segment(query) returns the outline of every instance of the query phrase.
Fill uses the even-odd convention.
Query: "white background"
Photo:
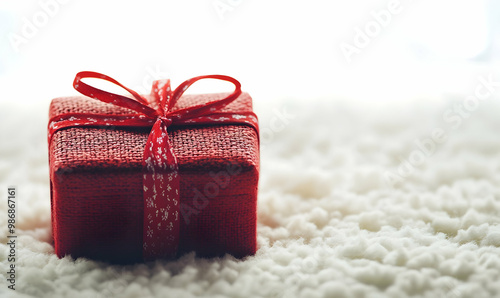
[[[0,101],[21,103],[48,102],[55,97],[76,94],[71,82],[78,71],[91,70],[107,74],[139,92],[148,92],[152,77],[158,78],[170,77],[175,85],[192,76],[216,73],[230,75],[241,81],[244,89],[252,94],[256,102],[279,98],[296,98],[306,100],[314,98],[337,98],[358,99],[375,104],[387,100],[395,102],[422,97],[427,99],[442,95],[472,93],[478,74],[496,73],[500,55],[498,15],[500,10],[493,0],[455,1],[405,0],[397,1],[310,1],[200,0],[178,1],[109,1],[42,0],[38,1],[0,1]],[[399,7],[399,12],[391,15],[386,24],[379,24],[379,32],[373,31],[367,45],[347,59],[341,49],[342,43],[353,45],[357,32],[367,30],[376,21],[374,15],[386,10],[392,2]],[[226,86],[205,84],[195,91],[222,91]],[[34,26],[34,32],[25,28]]]

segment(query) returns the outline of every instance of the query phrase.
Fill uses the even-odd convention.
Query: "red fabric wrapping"
[[[69,254],[75,257],[86,257],[124,263],[142,261],[143,220],[142,157],[149,132],[147,128],[100,127],[79,127],[59,130],[53,136],[49,145],[53,237],[56,253],[60,257]],[[180,237],[178,255],[194,250],[199,256],[217,256],[228,253],[238,257],[254,254],[256,250],[256,205],[259,170],[259,148],[257,131],[245,125],[200,125],[169,128],[169,136],[179,165],[181,206]],[[85,96],[53,99],[50,109],[50,118],[67,113],[90,113],[115,115],[130,114],[130,110],[99,102]],[[173,110],[222,98],[225,94],[206,94],[202,95],[183,95]],[[244,113],[252,110],[251,97],[244,92],[235,101],[224,107],[221,111]]]

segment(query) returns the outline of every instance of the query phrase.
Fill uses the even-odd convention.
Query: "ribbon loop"
[[[129,109],[131,109],[145,115],[150,118],[156,118],[158,115],[155,110],[148,106],[148,102],[136,92],[126,87],[111,77],[95,72],[87,71],[83,71],[76,74],[73,84],[74,88],[81,93],[89,97],[108,103]],[[108,92],[91,86],[81,81],[84,78],[95,78],[105,80],[121,87],[130,93],[136,100],[120,95]]]
[[[185,81],[176,88],[173,92],[172,99],[168,108],[169,111],[177,102],[186,90],[197,81],[204,79],[216,79],[230,82],[234,84],[235,88],[233,92],[225,98],[202,104],[182,109],[169,113],[174,119],[181,120],[186,120],[209,114],[221,109],[236,99],[242,93],[241,88],[241,84],[235,79],[231,77],[222,75],[206,75],[204,76],[198,76]]]

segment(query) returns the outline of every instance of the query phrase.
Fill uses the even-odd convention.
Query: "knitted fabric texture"
[[[63,129],[54,134],[49,145],[51,192],[52,224],[55,250],[59,257],[69,254],[75,257],[85,257],[123,263],[140,261],[142,257],[143,222],[142,157],[150,129],[127,127],[79,127]],[[248,125],[216,125],[206,126],[179,126],[169,127],[169,137],[179,164],[181,207],[181,217],[179,255],[194,250],[199,256],[216,256],[228,253],[240,258],[256,252],[256,206],[259,169],[259,142],[257,132]],[[137,112],[104,103],[83,96],[54,99],[50,105],[49,118],[67,113],[82,113],[120,115],[133,114]],[[227,95],[221,94],[184,95],[173,110],[200,103],[216,100]],[[244,112],[252,110],[251,98],[246,92],[222,110],[229,112]]]

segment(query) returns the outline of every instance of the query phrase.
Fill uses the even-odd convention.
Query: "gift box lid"
[[[73,127],[59,130],[52,137],[50,145],[50,158],[51,168],[55,171],[89,171],[122,170],[130,169],[139,170],[142,166],[142,157],[150,128],[125,127],[113,126],[87,126],[85,127]],[[258,168],[259,161],[258,136],[256,130],[250,126],[242,125],[212,124],[214,125],[186,125],[169,127],[169,138],[178,161],[180,171],[192,171],[202,168],[217,169],[223,167],[228,160],[238,164],[243,168]],[[80,113],[89,114],[124,115],[138,115],[135,111],[101,102],[85,96],[55,98],[50,105],[49,115],[50,119],[67,114]],[[213,93],[215,94],[183,95],[173,108],[174,111],[186,107],[219,99],[229,95],[226,93]],[[252,111],[252,99],[248,93],[242,93],[238,98],[223,108],[220,112],[227,112],[240,113]],[[150,96],[144,96],[147,100]]]

